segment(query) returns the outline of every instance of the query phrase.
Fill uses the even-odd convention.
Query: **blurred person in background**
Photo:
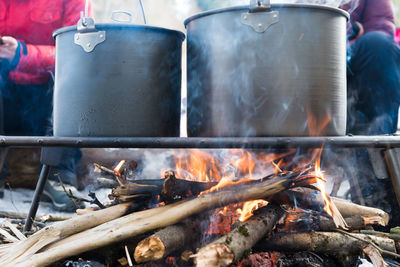
[[[72,25],[76,25],[80,17],[80,12],[85,9],[85,0],[0,0],[0,87],[3,103],[1,107],[0,116],[3,120],[2,133],[6,135],[37,136],[51,135],[51,123],[55,60],[55,42],[52,36],[53,31],[59,28]],[[74,210],[74,205],[57,183],[59,177],[65,183],[71,185],[70,189],[75,193],[76,179],[75,166],[81,155],[80,149],[60,149],[61,157],[60,164],[51,168],[49,179],[44,191],[44,196],[51,200],[55,208],[59,210]]]
[[[348,56],[348,132],[354,134],[365,134],[370,135],[391,134],[397,131],[398,114],[400,99],[400,47],[394,42],[395,31],[394,8],[391,0],[382,0],[378,1],[368,0],[352,0],[350,4],[343,7],[349,11],[351,16],[348,38],[350,42]],[[352,4],[354,8],[351,9]]]
[[[397,131],[399,105],[400,101],[400,48],[394,40],[395,30],[394,8],[391,0],[353,0],[342,8],[349,11],[351,17],[348,29],[348,54],[347,75],[348,79],[347,98],[348,103],[347,122],[347,133],[362,135],[375,135],[392,134]],[[349,151],[349,158],[343,159],[355,163],[347,167],[346,173],[352,177],[353,182],[352,186],[356,185],[360,190],[361,199],[355,199],[352,193],[353,201],[381,208],[390,213],[392,217],[391,223],[394,225],[400,222],[400,214],[391,180],[378,176],[376,160],[374,158],[382,161],[385,166],[381,151],[374,149],[358,149]],[[358,190],[352,187],[352,192]]]

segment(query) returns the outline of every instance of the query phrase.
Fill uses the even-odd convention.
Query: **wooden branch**
[[[28,258],[47,245],[57,240],[99,225],[106,222],[117,218],[124,215],[127,211],[129,209],[130,203],[125,203],[101,210],[89,213],[85,215],[74,217],[68,220],[54,223],[46,227],[24,240],[5,246],[0,246],[0,266],[6,266],[16,259],[23,260]]]
[[[292,187],[305,184],[308,178],[298,176],[294,177],[280,177],[259,183],[258,186],[247,185],[243,186],[237,186],[236,190],[229,190],[211,193],[202,195],[192,200],[184,201],[153,209],[134,213],[114,220],[56,242],[47,247],[44,251],[22,260],[12,262],[11,264],[4,266],[44,266],[67,257],[75,255],[104,246],[124,240],[141,234],[168,226],[179,222],[183,219],[206,210],[228,205],[228,204],[252,200],[268,198],[275,194]]]
[[[165,172],[165,177],[161,192],[162,199],[167,203],[170,203],[200,194],[201,192],[209,189],[217,184],[217,182],[204,182],[190,181],[176,178],[174,172],[170,171]]]
[[[368,225],[363,217],[359,215],[355,215],[353,216],[344,218],[349,228],[349,230],[358,230],[365,229]],[[335,231],[337,228],[332,219],[323,219],[318,222],[318,231]]]
[[[157,232],[151,236],[141,241],[137,246],[134,253],[134,258],[137,263],[142,263],[146,262],[159,260],[165,257],[171,253],[180,249],[191,243],[195,239],[200,237],[201,233],[199,232],[201,220],[197,218],[193,218],[191,217],[178,224],[169,226]]]
[[[305,251],[309,251],[319,253],[323,253],[335,256],[339,254],[344,255],[360,255],[362,251],[371,241],[383,249],[392,252],[396,252],[395,243],[393,240],[386,238],[361,234],[351,234],[365,241],[361,241],[350,236],[335,232],[312,232],[307,233],[299,233],[287,234],[282,233],[276,234],[271,238],[257,244],[256,249],[263,251],[280,251],[284,252]]]
[[[195,256],[195,262],[196,266],[227,266],[239,259],[247,252],[248,253],[253,246],[269,232],[273,229],[279,219],[283,216],[284,212],[280,207],[270,204],[268,206],[260,209],[258,214],[253,216],[249,220],[233,230],[228,234],[206,246],[200,249]]]

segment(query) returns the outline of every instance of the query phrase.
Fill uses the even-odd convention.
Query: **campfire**
[[[395,242],[400,240],[396,231],[387,234],[374,231],[374,226],[387,226],[390,216],[382,210],[358,205],[342,199],[330,197],[326,191],[326,183],[330,178],[322,169],[322,160],[323,148],[300,153],[296,150],[289,150],[277,153],[237,149],[218,151],[190,150],[177,150],[172,159],[173,168],[161,170],[161,179],[146,179],[140,176],[140,161],[122,160],[113,167],[94,164],[94,171],[101,186],[110,188],[109,203],[101,203],[92,195],[94,205],[78,212],[79,216],[49,225],[27,237],[20,233],[15,227],[10,227],[10,232],[2,233],[9,242],[0,246],[0,266],[45,266],[55,262],[65,263],[67,259],[85,258],[97,253],[99,259],[104,248],[112,246],[125,254],[118,256],[119,264],[127,266],[261,266],[298,266],[307,262],[317,266],[334,266],[338,264],[346,265],[359,256],[367,257],[377,266],[387,266],[382,258],[397,258]]]

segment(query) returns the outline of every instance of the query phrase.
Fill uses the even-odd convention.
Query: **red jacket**
[[[43,84],[47,82],[52,72],[54,72],[55,60],[55,42],[52,37],[52,32],[57,29],[65,26],[76,25],[80,17],[80,12],[84,10],[85,4],[85,0],[0,0],[0,36],[11,36],[15,38],[26,45],[27,51],[21,48],[20,60],[16,68],[10,72],[9,80],[17,84]]]

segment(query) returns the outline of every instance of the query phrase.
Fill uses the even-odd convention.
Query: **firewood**
[[[110,198],[112,199],[116,199],[122,202],[139,197],[149,197],[157,195],[161,195],[163,201],[167,203],[175,202],[182,199],[198,195],[201,192],[209,189],[217,184],[217,182],[204,182],[192,181],[176,178],[174,172],[168,171],[164,173],[166,178],[154,180],[138,180],[130,181],[124,184],[120,185],[116,182],[110,183],[109,179],[104,179],[100,178],[100,182],[108,187],[114,186]]]
[[[42,229],[25,240],[2,246],[0,246],[0,266],[5,266],[11,262],[19,258],[23,259],[28,258],[47,245],[57,240],[85,230],[99,225],[106,222],[117,218],[125,214],[129,210],[130,203],[118,205],[105,209],[89,213],[85,215],[77,216],[67,220],[54,223]]]
[[[293,219],[293,221],[286,221],[282,224],[278,224],[278,232],[296,232],[309,231],[311,230],[327,232],[332,231],[336,231],[337,228],[334,222],[331,218],[323,217],[319,214],[314,214],[306,216],[306,218],[302,217],[298,219]],[[350,217],[344,218],[345,221],[350,230],[358,230],[367,229],[368,226],[373,225],[380,225],[375,221],[371,221],[368,217],[364,217],[359,215],[355,215]],[[291,214],[289,211],[288,216]]]
[[[267,238],[256,245],[255,249],[261,251],[280,251],[284,252],[307,251],[326,254],[334,256],[341,255],[361,255],[362,251],[371,241],[384,250],[396,253],[395,242],[389,238],[360,234],[351,234],[359,239],[354,238],[350,236],[335,232],[316,232],[312,231],[307,233],[280,233],[276,234],[271,238]]]
[[[366,229],[367,225],[372,225],[362,216],[358,215],[354,215],[354,216],[344,218],[346,222],[346,224],[349,226],[349,230],[357,230]],[[334,223],[330,218],[325,218],[327,219],[323,219],[318,222],[318,231],[335,231],[336,227]]]
[[[44,266],[67,257],[75,255],[114,243],[119,242],[134,236],[175,224],[188,217],[206,210],[224,206],[229,204],[252,200],[268,198],[275,194],[296,186],[302,186],[306,184],[315,182],[316,178],[309,175],[299,176],[288,175],[287,177],[279,177],[259,183],[257,186],[247,185],[239,186],[231,190],[226,190],[205,194],[191,200],[183,201],[157,208],[149,210],[133,213],[71,236],[50,245],[45,250],[30,257],[24,257],[3,266],[30,266],[34,267],[39,266]]]
[[[288,190],[279,194],[274,196],[273,198],[269,199],[270,202],[283,204],[284,203],[294,205],[293,200],[295,199],[296,204],[299,207],[305,207],[309,209],[322,210],[324,204],[323,200],[321,196],[317,191],[306,188],[298,188],[294,190]],[[371,217],[377,216],[382,219],[381,222],[382,226],[386,226],[389,221],[389,214],[380,209],[376,208],[359,205],[343,199],[332,197],[331,199],[339,210],[343,217],[350,217],[354,215],[359,215],[365,217]]]
[[[271,204],[267,206],[258,210],[259,213],[250,218],[247,222],[243,223],[228,234],[206,246],[200,249],[196,255],[194,255],[196,266],[227,266],[244,256],[259,240],[274,228],[276,224],[285,212],[278,206]]]
[[[170,171],[165,172],[165,177],[161,192],[162,199],[166,202],[169,203],[189,197],[198,195],[201,192],[209,189],[217,184],[216,182],[202,182],[190,181],[176,178],[174,172]]]
[[[191,243],[194,239],[199,237],[201,234],[199,231],[200,227],[201,219],[197,218],[188,218],[181,223],[174,225],[169,226],[142,240],[137,246],[134,253],[134,258],[137,263],[141,263],[158,260],[163,258],[173,252],[182,248]]]

